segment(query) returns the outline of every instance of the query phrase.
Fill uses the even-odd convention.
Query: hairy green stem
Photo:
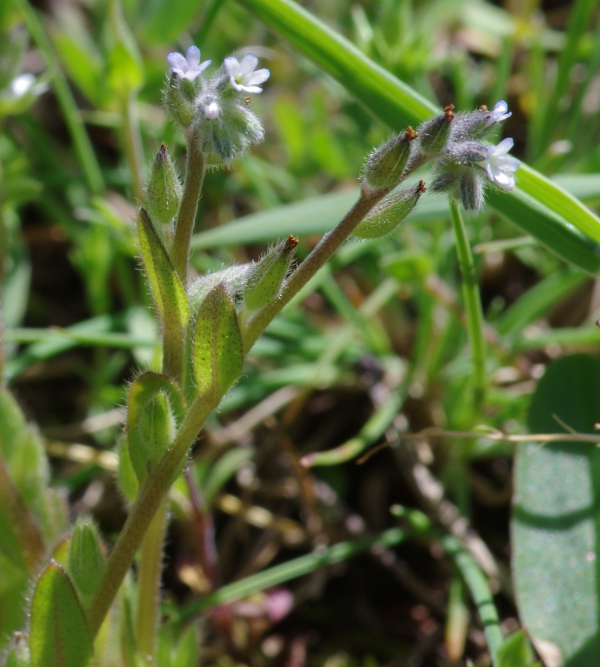
[[[193,135],[189,135],[187,144],[188,148],[184,189],[175,227],[172,249],[172,260],[176,271],[184,287],[187,287],[187,278],[190,246],[204,175],[204,156],[198,144],[194,139]]]
[[[317,245],[301,264],[294,271],[286,282],[278,299],[273,300],[261,309],[249,319],[243,332],[244,352],[247,353],[270,322],[306,284],[337,250],[369,212],[377,202],[390,192],[392,188],[384,188],[377,190],[371,190],[363,189],[357,202],[336,227],[330,232],[324,235]]]
[[[477,276],[471,250],[462,216],[457,203],[450,199],[450,206],[451,218],[456,241],[456,248],[462,281],[462,290],[466,313],[468,337],[471,348],[473,367],[474,404],[475,414],[479,413],[485,396],[486,384],[485,362],[486,348],[483,326],[484,322]]]
[[[156,637],[159,620],[160,588],[161,575],[162,571],[163,544],[166,531],[168,515],[168,495],[163,500],[152,520],[142,542],[138,576],[138,604],[136,632],[137,648],[143,661],[154,665],[156,656]]]
[[[183,464],[190,448],[207,418],[219,403],[204,397],[198,397],[191,406],[177,433],[176,438],[165,456],[143,486],[114,547],[107,562],[106,572],[100,585],[89,605],[87,615],[90,632],[93,638],[97,634],[126,574],[129,569],[153,518],[167,494],[176,475]]]

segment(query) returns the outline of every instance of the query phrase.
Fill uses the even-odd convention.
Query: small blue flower
[[[503,100],[496,102],[493,110],[487,114],[486,126],[494,125],[508,118],[512,115],[512,112],[508,112],[508,104]]]
[[[186,57],[177,52],[170,53],[167,58],[173,73],[183,79],[193,81],[211,64],[210,60],[200,63],[201,51],[195,46],[190,46],[187,50]]]

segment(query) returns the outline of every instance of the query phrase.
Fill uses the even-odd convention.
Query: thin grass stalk
[[[493,600],[493,596],[485,576],[473,558],[464,548],[461,542],[453,536],[445,535],[440,540],[445,552],[451,557],[465,582],[476,608],[488,646],[494,667],[499,667],[498,653],[504,642],[503,634],[500,625],[500,621],[496,607]]]
[[[27,0],[14,0],[25,20],[27,27],[41,54],[51,77],[52,85],[69,131],[78,160],[82,167],[87,184],[93,194],[98,195],[102,194],[105,188],[103,177],[93,148],[86,131],[78,109],[66,78],[61,70],[58,59],[55,54],[52,45],[36,12]]]
[[[462,283],[462,289],[467,321],[467,327],[473,366],[474,408],[476,414],[480,412],[485,396],[487,380],[485,369],[486,345],[483,327],[484,323],[479,287],[472,253],[463,219],[457,203],[450,199],[451,220],[456,241],[456,248]]]

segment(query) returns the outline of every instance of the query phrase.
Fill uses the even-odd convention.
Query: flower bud
[[[228,165],[237,157],[244,153],[251,145],[261,142],[264,138],[264,129],[259,119],[244,103],[240,103],[237,92],[235,96],[229,96],[222,92],[219,98],[213,91],[200,97],[197,102],[198,111],[194,128],[196,140],[200,142],[201,149],[209,163],[216,164],[224,163]]]
[[[291,234],[286,240],[271,248],[253,267],[248,279],[244,294],[245,303],[249,310],[254,310],[263,307],[278,296],[282,283],[287,273],[296,247],[299,240]]]
[[[419,148],[424,155],[431,156],[437,155],[444,150],[450,136],[452,121],[455,117],[453,104],[444,108],[444,114],[438,116],[422,124],[419,129]]]
[[[371,153],[363,171],[363,182],[369,186],[378,189],[396,186],[400,181],[411,152],[411,142],[418,136],[410,126],[405,132],[384,143]]]
[[[393,192],[387,196],[378,204],[371,211],[354,230],[353,236],[366,239],[377,238],[390,234],[408,215],[417,204],[421,196],[426,190],[425,184],[422,180],[414,186],[399,192]]]
[[[188,128],[194,119],[194,109],[195,83],[186,79],[180,77],[173,73],[170,78],[165,97],[165,105],[172,118],[184,128]]]
[[[106,565],[105,558],[97,528],[91,519],[82,518],[78,521],[72,536],[69,553],[69,571],[79,593],[85,597],[90,596],[96,591],[103,577]]]
[[[170,224],[179,207],[182,191],[182,187],[169,155],[165,144],[163,143],[156,155],[149,183],[144,200],[145,207],[154,223]]]
[[[484,189],[485,177],[481,171],[467,166],[453,165],[451,164],[446,166],[445,170],[437,174],[430,187],[432,192],[441,193],[445,193],[455,200],[461,203],[466,211],[477,211],[482,207],[484,199]]]
[[[478,211],[483,204],[483,179],[473,170],[467,170],[461,175],[459,184],[460,192],[460,200],[465,210],[470,211]]]
[[[160,462],[173,438],[177,427],[177,422],[182,420],[185,410],[183,397],[179,388],[171,379],[166,376],[147,371],[137,378],[131,386],[128,398],[127,430],[130,460],[141,487],[145,481],[147,476]]]
[[[198,278],[190,287],[187,294],[191,312],[196,313],[209,292],[221,283],[224,283],[229,293],[234,301],[240,296],[244,289],[249,275],[253,267],[251,263],[240,265],[235,265],[214,273],[206,274]]]
[[[510,117],[512,113],[508,111],[508,105],[503,99],[495,104],[494,109],[490,111],[484,104],[478,110],[457,115],[452,127],[452,141],[458,141],[473,140],[485,138],[492,133],[498,124]]]

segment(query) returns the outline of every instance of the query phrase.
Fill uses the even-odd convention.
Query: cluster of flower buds
[[[483,204],[485,187],[488,182],[507,192],[513,190],[515,186],[514,172],[519,168],[521,162],[508,154],[514,143],[511,138],[504,139],[497,146],[486,141],[494,131],[498,124],[510,116],[506,102],[500,100],[491,112],[484,106],[475,111],[454,115],[452,107],[445,108],[443,116],[439,116],[423,125],[420,129],[421,137],[432,128],[442,124],[441,119],[446,119],[447,130],[443,133],[444,139],[438,142],[433,153],[428,156],[433,162],[434,179],[430,186],[431,191],[445,193],[462,204],[466,210],[475,211],[479,210]],[[419,144],[422,154],[426,152],[422,146],[420,137]]]
[[[171,115],[184,129],[191,139],[198,142],[208,164],[229,164],[250,146],[260,142],[264,137],[264,129],[259,119],[250,109],[250,94],[263,92],[260,86],[271,76],[268,69],[256,69],[259,60],[253,54],[247,53],[239,60],[233,56],[227,57],[212,78],[206,78],[202,75],[212,61],[201,62],[200,50],[194,46],[187,48],[186,56],[176,52],[169,54],[168,61],[172,69],[166,94],[166,105]]]
[[[519,168],[520,162],[508,154],[514,142],[508,137],[495,146],[487,141],[499,123],[510,116],[506,102],[500,100],[490,112],[485,106],[473,112],[455,114],[452,104],[445,108],[443,113],[422,124],[416,132],[411,128],[383,144],[369,156],[362,175],[363,187],[377,189],[397,187],[409,174],[427,163],[431,163],[434,179],[429,187],[433,192],[445,193],[462,204],[466,210],[477,211],[483,205],[485,184],[489,182],[504,191],[511,191],[515,185],[514,172]],[[421,181],[420,185],[386,196],[372,214],[354,232],[354,236],[375,237],[389,233],[408,213],[417,202],[425,188]]]

